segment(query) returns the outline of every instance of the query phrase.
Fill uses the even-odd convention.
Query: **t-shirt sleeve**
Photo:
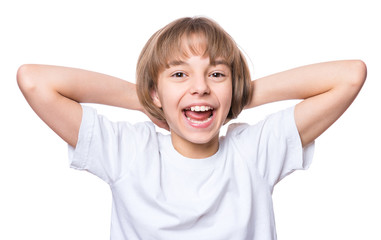
[[[246,124],[233,126],[237,141],[237,146],[244,154],[249,163],[269,184],[272,187],[286,176],[296,170],[306,170],[310,165],[312,160],[314,149],[314,142],[303,148],[298,130],[297,129],[294,116],[294,107],[270,115],[264,120],[255,125],[250,126]]]
[[[102,115],[98,115],[95,109],[87,106],[82,106],[83,111],[81,124],[79,132],[77,144],[75,148],[68,146],[68,152],[70,167],[79,170],[85,170],[99,177],[109,184],[111,184],[121,178],[130,168],[131,163],[135,160],[136,153],[139,149],[137,142],[141,141],[143,146],[153,129],[148,126],[143,124],[133,125],[126,122],[112,122]]]

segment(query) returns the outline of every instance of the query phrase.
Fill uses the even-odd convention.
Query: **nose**
[[[195,77],[191,82],[190,93],[193,95],[197,94],[202,96],[210,93],[210,90],[207,78],[204,76],[198,76],[200,77]]]

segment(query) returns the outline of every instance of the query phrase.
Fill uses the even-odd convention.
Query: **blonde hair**
[[[231,107],[227,117],[228,120],[236,118],[243,109],[251,100],[252,92],[250,73],[245,58],[230,35],[223,30],[216,22],[204,17],[195,17],[193,18],[182,18],[172,22],[152,35],[142,50],[137,65],[136,78],[138,96],[141,103],[148,113],[160,120],[165,121],[163,110],[155,105],[151,96],[152,92],[156,90],[158,77],[159,73],[169,66],[169,61],[180,60],[185,57],[189,57],[189,53],[202,56],[208,56],[212,65],[218,59],[222,59],[227,62],[231,69],[232,75],[232,98]],[[185,41],[188,45],[183,47]],[[199,52],[201,48],[204,52]]]

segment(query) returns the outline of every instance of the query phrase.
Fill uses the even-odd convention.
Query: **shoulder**
[[[126,121],[114,121],[103,115],[98,113],[96,109],[92,107],[82,105],[83,110],[83,114],[82,118],[81,127],[82,132],[93,132],[93,134],[100,135],[104,137],[118,136],[120,138],[133,138],[140,139],[149,138],[157,134],[155,126],[152,122],[148,121],[134,123]]]
[[[295,125],[294,112],[294,106],[289,108],[273,113],[267,116],[262,120],[254,124],[242,123],[233,123],[229,125],[227,131],[226,136],[237,136],[242,134],[246,131],[259,131],[265,129],[263,128],[268,128],[273,131],[286,128],[291,125]]]
[[[233,123],[229,125],[225,137],[222,137],[224,141],[230,145],[234,145],[239,151],[243,151],[249,154],[256,154],[256,152],[264,150],[271,146],[275,147],[283,141],[289,141],[293,139],[297,140],[299,137],[294,118],[294,106],[289,108],[285,109],[269,115],[262,120],[254,124],[240,123]]]

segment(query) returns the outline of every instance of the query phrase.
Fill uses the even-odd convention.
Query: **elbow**
[[[349,64],[348,68],[349,68],[348,72],[350,75],[348,76],[349,84],[353,87],[358,89],[362,89],[361,88],[365,82],[367,75],[367,68],[365,63],[361,60],[353,60],[349,62]]]
[[[16,79],[17,79],[17,83],[20,89],[23,93],[24,94],[28,92],[33,91],[34,88],[35,90],[36,84],[35,77],[33,76],[35,71],[35,65],[27,64],[23,64],[25,65],[21,65],[18,69]]]

